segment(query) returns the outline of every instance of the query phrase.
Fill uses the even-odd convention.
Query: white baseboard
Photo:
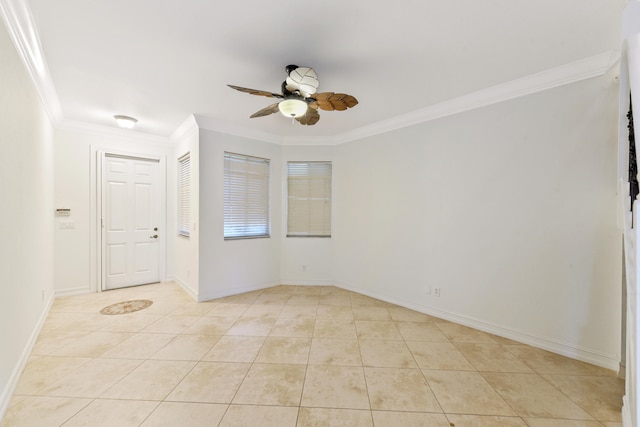
[[[167,282],[173,282],[175,283],[182,289],[192,298],[196,301],[198,301],[198,296],[197,291],[195,291],[189,286],[184,282],[182,280],[175,276],[168,276],[166,279]]]
[[[40,333],[42,327],[47,317],[55,299],[55,294],[52,292],[42,311],[36,324],[10,377],[0,395],[0,421],[4,418],[5,415],[21,375],[28,361],[34,346]]]
[[[329,279],[323,280],[306,280],[286,279],[282,279],[281,282],[282,285],[293,286],[334,286],[334,281]]]
[[[426,314],[476,329],[558,354],[618,372],[620,360],[613,355],[605,354],[586,348],[580,348],[548,339],[531,335],[527,333],[506,328],[480,320],[409,301],[374,293],[343,283],[336,283],[335,286],[417,311]]]
[[[279,281],[275,282],[268,282],[241,287],[236,287],[226,288],[218,290],[208,291],[204,293],[198,295],[197,301],[200,302],[207,301],[215,299],[239,294],[249,292],[260,290],[280,285],[282,283]]]
[[[627,395],[625,395],[624,397],[623,395],[622,417],[622,426],[625,427],[636,427],[633,423],[630,411],[630,406],[629,404]]]
[[[55,297],[63,297],[79,295],[86,294],[90,293],[92,291],[87,287],[78,287],[76,288],[72,288],[57,290],[55,292]]]
[[[173,281],[192,298],[196,301],[199,302],[209,301],[213,299],[222,298],[234,295],[242,294],[248,292],[256,291],[280,285],[280,282],[270,282],[253,285],[237,287],[221,287],[224,289],[218,289],[211,291],[206,291],[202,293],[193,289],[179,278],[176,276],[167,276],[167,282]]]

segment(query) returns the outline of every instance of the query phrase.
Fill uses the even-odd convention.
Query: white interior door
[[[159,282],[159,255],[158,242],[161,237],[160,222],[160,195],[159,164],[157,160],[126,157],[104,154],[102,161],[102,240],[103,290]]]

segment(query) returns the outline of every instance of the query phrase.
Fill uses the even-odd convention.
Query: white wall
[[[629,165],[629,136],[627,115],[629,104],[629,94],[631,93],[634,108],[635,142],[638,147],[637,129],[640,122],[640,67],[640,0],[628,1],[623,15],[622,36],[622,51],[620,69],[620,92],[619,163],[618,170],[620,182],[624,183],[621,190],[621,199],[619,205],[624,215],[625,278],[623,300],[626,304],[624,314],[625,323],[624,334],[625,341],[623,361],[625,380],[625,396],[623,396],[622,419],[624,427],[640,425],[640,393],[638,381],[638,370],[640,366],[640,353],[638,344],[638,309],[639,303],[638,282],[638,227],[632,228],[638,221],[638,205],[636,201],[633,219],[630,209],[634,201],[627,199],[629,195],[628,177]]]
[[[338,146],[335,165],[334,264],[336,281],[339,285],[592,362],[617,369],[620,358],[621,238],[616,226],[616,130],[617,86],[604,76],[359,141]],[[424,293],[427,287],[442,289],[440,298]]]
[[[167,279],[173,279],[189,293],[194,299],[198,299],[199,279],[199,150],[199,129],[195,119],[192,115],[180,128],[174,138],[174,147],[171,162],[174,167],[169,167],[170,172],[168,176],[167,195],[168,200],[175,200],[177,196],[177,163],[179,158],[188,153],[190,157],[191,179],[190,184],[191,194],[191,228],[189,237],[177,235],[177,201],[172,205],[176,208],[168,210],[168,231],[174,243],[170,246],[167,258],[169,266],[168,270],[174,273]]]
[[[156,139],[131,131],[106,130],[100,131],[63,129],[55,131],[55,208],[71,208],[71,216],[56,219],[56,222],[72,222],[75,229],[60,229],[57,225],[55,232],[55,286],[57,295],[92,292],[97,291],[95,243],[96,233],[95,219],[96,209],[96,184],[95,180],[96,150],[125,153],[142,156],[157,156],[168,157],[172,152],[168,140]],[[175,195],[167,197],[167,212],[175,211]],[[169,246],[174,243],[172,231],[165,230],[164,238]],[[175,168],[174,162],[167,162],[167,168]],[[174,274],[168,270],[167,275]],[[175,170],[167,174],[172,173],[175,177]]]
[[[2,205],[0,212],[0,319],[0,420],[4,414],[16,384],[53,296],[53,228],[54,224],[52,126],[33,84],[6,31],[4,25],[0,24],[0,114],[0,198]]]
[[[195,299],[204,300],[279,284],[328,284],[332,283],[614,369],[620,358],[620,236],[615,227],[616,87],[606,77],[602,77],[335,147],[305,147],[281,146],[202,129],[176,139],[172,148],[139,138],[63,130],[56,132],[56,207],[71,207],[76,230],[56,230],[56,289],[61,292],[90,291],[91,146],[145,153],[167,153],[168,277],[176,279]],[[223,240],[223,155],[226,151],[271,158],[271,239]],[[334,170],[334,219],[332,239],[286,239],[286,162],[290,160],[333,160]],[[194,234],[188,240],[175,235],[175,165],[178,157],[191,150],[194,169]],[[427,287],[442,289],[439,299],[424,292]]]
[[[280,248],[282,232],[281,225],[281,183],[282,177],[281,146],[201,129],[200,133],[199,168],[200,183],[199,206],[199,237],[200,241],[199,258],[199,301],[280,284]],[[223,205],[224,201],[224,155],[226,151],[270,159],[271,238],[225,240],[223,227],[224,215]]]

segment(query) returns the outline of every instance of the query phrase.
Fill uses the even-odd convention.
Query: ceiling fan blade
[[[275,103],[273,104],[268,106],[258,111],[250,116],[250,118],[253,118],[266,116],[280,111],[278,107],[279,103]]]
[[[267,91],[258,90],[254,89],[246,88],[232,85],[228,85],[229,87],[242,92],[248,93],[254,95],[269,97],[274,98],[283,98],[283,95],[274,93]]]
[[[300,124],[305,125],[312,125],[316,124],[319,120],[320,116],[317,110],[309,106],[304,116],[296,117],[296,119]]]
[[[341,111],[346,109],[351,108],[358,104],[357,99],[353,96],[341,93],[327,92],[320,93],[314,94],[312,98],[315,99],[320,109],[330,111],[337,110]]]

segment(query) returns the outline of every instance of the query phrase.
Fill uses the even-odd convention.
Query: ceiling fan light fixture
[[[128,116],[122,115],[114,115],[114,118],[119,126],[126,129],[130,129],[134,127],[137,122],[137,119]]]
[[[281,113],[286,117],[294,118],[304,116],[306,112],[308,107],[306,102],[302,100],[298,99],[285,99],[278,104],[278,107]]]

